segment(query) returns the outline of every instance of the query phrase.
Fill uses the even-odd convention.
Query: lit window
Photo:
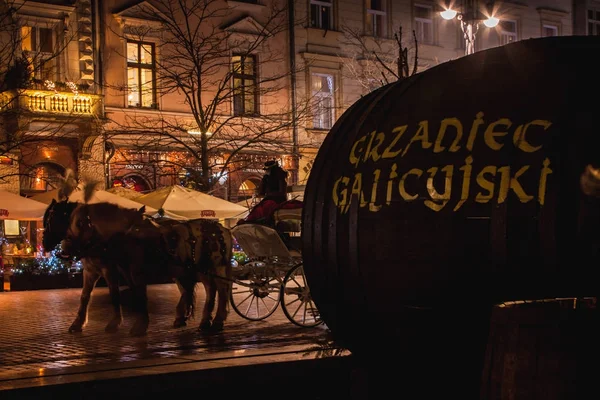
[[[33,68],[34,77],[41,80],[49,80],[54,81],[56,76],[56,59],[53,55],[56,38],[54,29],[50,27],[30,26],[23,26],[21,29],[21,47]]]
[[[150,43],[134,42],[127,42],[127,63],[128,85],[128,107],[134,107],[157,108],[155,77],[156,73],[155,54],[154,44]]]
[[[334,116],[334,77],[331,75],[314,73],[312,76],[313,112],[313,127],[316,129],[329,129],[333,126]]]
[[[19,236],[21,233],[19,226],[19,221],[17,220],[4,220],[4,234],[7,236]]]
[[[366,11],[365,32],[367,35],[371,35],[375,37],[386,37],[386,19],[385,0],[366,0]]]
[[[517,41],[518,34],[517,27],[517,22],[510,20],[503,20],[499,22],[500,28],[500,41],[501,45],[503,45]]]
[[[431,6],[419,5],[415,5],[414,11],[415,15],[415,32],[418,42],[425,44],[433,44],[433,21],[432,16],[433,14]]]
[[[332,29],[332,4],[331,0],[310,0],[310,27],[328,30]]]
[[[254,56],[250,55],[235,55],[232,57],[233,79],[233,105],[234,115],[250,115],[257,114],[257,110],[256,69],[256,60]]]

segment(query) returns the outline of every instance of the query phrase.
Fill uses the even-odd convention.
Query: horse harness
[[[193,226],[198,226],[189,221],[181,222],[187,229],[188,235],[186,242],[190,246],[189,258],[182,260],[182,265],[187,269],[192,269],[200,265],[202,273],[206,273],[211,265],[210,258],[211,253],[218,251],[220,252],[222,265],[226,265],[226,246],[223,234],[218,223],[208,220],[200,221],[200,231],[198,236],[194,231]],[[166,250],[173,259],[177,259],[177,243],[180,238],[176,231],[172,230],[168,236],[164,237]],[[202,240],[201,251],[200,257],[197,260],[196,249],[197,240]]]
[[[86,212],[85,217],[77,221],[77,225],[80,231],[79,236],[78,234],[79,241],[78,245],[80,258],[89,257],[97,257],[106,254],[110,247],[110,244],[113,238],[107,240],[102,238],[93,223],[90,214]],[[74,236],[72,232],[70,225],[65,239],[73,241]],[[123,231],[123,235],[127,235],[137,225],[133,222],[124,233]],[[84,232],[92,232],[86,241],[81,240]]]

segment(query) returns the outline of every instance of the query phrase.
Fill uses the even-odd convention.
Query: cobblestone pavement
[[[202,360],[230,360],[258,354],[284,354],[289,351],[297,354],[299,350],[312,353],[312,357],[323,357],[340,350],[332,347],[328,337],[327,327],[323,325],[311,328],[296,326],[287,319],[280,308],[272,315],[261,321],[251,321],[241,318],[231,308],[223,333],[207,335],[198,332],[199,316],[188,322],[188,326],[176,329],[172,328],[179,292],[174,284],[161,284],[148,286],[150,324],[147,337],[133,337],[128,334],[134,320],[124,294],[123,323],[116,334],[104,333],[104,328],[112,314],[111,306],[107,288],[95,288],[90,302],[88,321],[82,333],[70,334],[68,330],[78,308],[81,289],[48,290],[0,293],[0,389],[19,387],[18,381],[38,377],[63,376],[82,371],[100,371],[109,369],[117,363],[121,367],[128,365],[160,364],[165,365]],[[197,311],[201,311],[204,299],[203,289],[198,288]]]

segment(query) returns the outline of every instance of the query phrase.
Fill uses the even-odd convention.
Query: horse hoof
[[[210,321],[206,321],[206,322],[201,323],[198,329],[200,331],[207,331],[211,330],[211,325]]]
[[[133,327],[129,332],[131,336],[135,337],[139,337],[144,336],[147,334],[147,330],[146,329]]]
[[[211,327],[211,331],[215,332],[219,332],[223,330],[224,328],[224,323],[222,322],[213,322],[212,326]]]
[[[130,330],[130,335],[133,336],[142,336],[146,335],[147,331],[148,325],[147,323],[139,322],[138,323],[134,323],[134,324]]]
[[[178,318],[174,321],[173,326],[173,328],[178,328],[183,327],[187,325],[185,318]]]
[[[118,331],[119,325],[118,323],[109,323],[105,328],[105,332],[108,333],[115,333]]]
[[[71,325],[68,331],[70,332],[68,333],[77,333],[82,332],[82,326],[76,325]]]

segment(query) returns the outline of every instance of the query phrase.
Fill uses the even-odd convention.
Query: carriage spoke
[[[307,284],[302,265],[299,265],[292,268],[288,273],[284,281],[284,292],[282,298],[282,306],[284,312],[290,321],[300,326],[310,327],[318,325],[322,323],[319,313],[315,306],[311,296],[309,288]]]

